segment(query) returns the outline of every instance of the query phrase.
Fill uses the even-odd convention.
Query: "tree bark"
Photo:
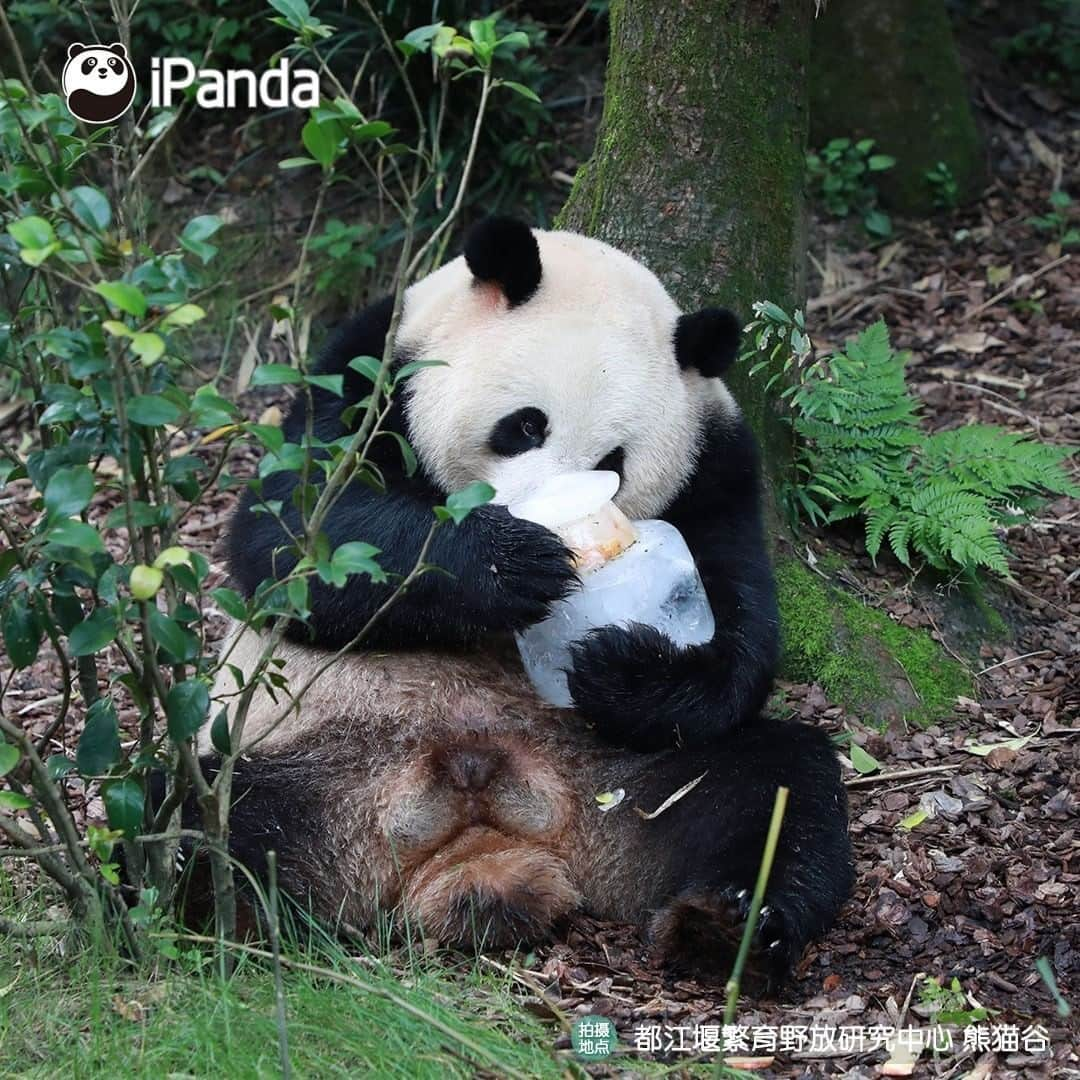
[[[895,167],[874,177],[885,204],[904,213],[921,214],[933,210],[933,192],[924,174],[943,161],[957,182],[961,202],[977,195],[986,177],[982,142],[972,114],[944,0],[831,0],[813,28],[811,71],[811,142],[818,147],[838,136],[876,139],[877,151],[897,157]]]
[[[753,301],[767,298],[789,308],[804,301],[805,290],[804,154],[808,124],[806,87],[813,0],[683,0],[679,3],[612,0],[611,41],[603,114],[593,159],[581,169],[557,224],[605,240],[640,259],[658,275],[684,310],[715,304],[730,306],[747,321]],[[786,436],[764,396],[764,379],[748,385],[742,365],[735,365],[727,380],[760,440],[772,473],[789,461]]]
[[[805,149],[808,125],[807,92],[813,0],[612,0],[610,53],[603,115],[592,160],[580,170],[557,225],[603,239],[641,260],[655,272],[685,311],[712,304],[728,305],[748,320],[753,301],[767,298],[789,309],[805,301]],[[959,676],[926,635],[899,626],[826,585],[797,558],[776,549],[786,674],[802,681],[820,681],[834,699],[885,722],[896,716],[935,717]],[[790,451],[787,428],[779,422],[763,378],[747,379],[747,365],[737,364],[724,375],[760,441],[766,465],[774,480],[789,475]],[[765,501],[772,538],[789,537],[771,499]],[[909,659],[910,674],[898,655]]]

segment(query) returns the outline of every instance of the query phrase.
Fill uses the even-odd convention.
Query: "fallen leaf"
[[[659,816],[696,787],[707,774],[708,770],[685,785],[670,796],[655,810],[650,813],[645,812],[639,807],[635,807],[635,811],[645,820],[651,820]]]
[[[939,345],[934,350],[934,355],[949,352],[963,352],[971,354],[980,354],[990,348],[1002,346],[1006,343],[987,333],[979,331],[971,331],[958,334]]]

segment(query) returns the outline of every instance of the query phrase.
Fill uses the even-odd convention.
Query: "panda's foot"
[[[445,945],[469,949],[504,948],[545,938],[555,921],[578,906],[581,896],[572,883],[566,862],[546,849],[525,845],[488,830],[476,830],[484,835],[468,837],[467,850],[453,852],[448,848],[430,861],[410,886],[406,904],[408,914],[418,922],[423,932]]]
[[[676,897],[654,915],[648,928],[655,953],[663,965],[674,969],[725,978],[730,975],[749,915],[750,890],[731,887],[717,890],[692,889]],[[779,987],[803,949],[794,933],[791,922],[780,908],[767,899],[760,912],[744,974],[744,984],[750,991],[771,993]]]

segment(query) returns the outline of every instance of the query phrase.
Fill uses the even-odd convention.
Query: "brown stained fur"
[[[637,919],[662,898],[660,871],[642,867],[632,894],[626,891],[621,849],[640,840],[641,822],[628,804],[617,813],[600,815],[594,795],[622,786],[641,791],[642,757],[599,744],[575,713],[542,704],[528,684],[515,655],[452,656],[419,653],[347,654],[319,678],[303,699],[303,708],[279,723],[283,707],[262,690],[254,696],[242,740],[249,756],[280,755],[311,763],[319,810],[319,845],[281,856],[282,881],[289,889],[309,896],[316,912],[331,922],[369,925],[377,910],[402,906],[431,935],[445,941],[499,941],[541,937],[554,919],[578,906],[587,888],[589,910],[610,918]],[[294,689],[311,675],[313,650],[285,642],[278,651]],[[250,671],[263,645],[249,630],[233,649],[228,661]],[[235,690],[230,674],[214,690],[224,698]]]

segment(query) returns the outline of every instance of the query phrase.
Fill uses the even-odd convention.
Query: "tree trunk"
[[[603,239],[640,259],[656,273],[685,310],[723,303],[748,319],[753,301],[767,298],[789,309],[804,302],[806,90],[814,0],[612,0],[610,53],[603,114],[593,158],[579,173],[557,225]],[[964,676],[924,633],[903,628],[824,583],[780,545],[776,553],[786,675],[801,681],[819,681],[832,699],[884,723],[893,718],[930,719],[947,710]],[[745,365],[737,364],[724,376],[760,440],[767,467],[774,480],[788,475],[790,444],[760,377],[748,382]],[[789,538],[771,500],[766,500],[772,537]]]
[[[604,240],[644,261],[660,278],[685,310],[716,304],[729,306],[748,321],[752,301],[767,298],[787,307],[803,303],[805,292],[804,154],[807,131],[806,82],[813,0],[683,0],[679,3],[614,0],[611,5],[611,46],[602,119],[593,160],[581,169],[557,224]],[[764,379],[749,386],[742,366],[737,364],[728,381],[762,444],[771,473],[788,460],[785,433],[763,395]]]
[[[884,203],[904,213],[922,214],[933,210],[933,191],[924,174],[944,161],[957,183],[961,201],[977,196],[986,176],[981,140],[972,115],[965,78],[960,68],[944,0],[830,0],[813,29],[811,71],[811,142],[818,147],[838,136],[876,139],[878,151],[896,157],[896,167],[874,176]]]

